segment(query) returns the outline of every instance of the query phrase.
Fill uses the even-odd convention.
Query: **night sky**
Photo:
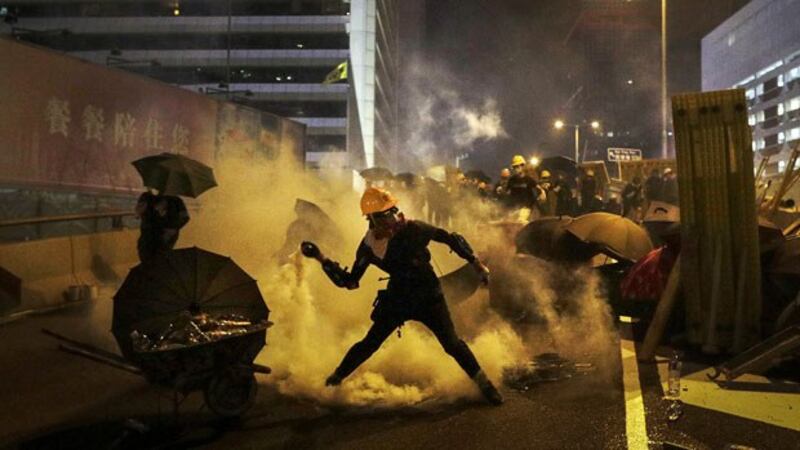
[[[479,104],[487,98],[495,99],[508,137],[490,142],[476,142],[466,166],[486,168],[493,172],[507,164],[513,154],[571,155],[573,144],[572,133],[556,132],[552,129],[553,119],[562,114],[566,102],[579,86],[582,54],[564,42],[579,16],[582,0],[437,0],[428,2],[425,48],[426,59],[444,67],[453,74],[452,87],[462,93],[465,101]],[[670,93],[700,90],[700,39],[748,1],[744,0],[670,0],[668,18],[670,39],[669,65]],[[648,3],[657,16],[660,5],[659,0],[641,0]],[[660,55],[652,54],[652,64],[659,64]]]

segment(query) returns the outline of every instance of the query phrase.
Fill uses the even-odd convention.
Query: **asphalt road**
[[[412,407],[387,409],[345,407],[329,408],[310,401],[281,396],[269,387],[267,376],[259,375],[259,391],[256,406],[238,421],[217,420],[203,407],[201,394],[193,394],[181,406],[181,415],[175,422],[169,392],[149,386],[142,377],[59,351],[57,342],[39,332],[43,327],[114,350],[109,334],[88,329],[86,316],[99,313],[89,308],[80,307],[40,316],[34,316],[0,326],[0,404],[4,405],[0,425],[0,448],[52,449],[127,448],[173,448],[236,449],[313,448],[402,449],[435,448],[484,449],[619,449],[629,448],[630,405],[626,405],[626,388],[630,398],[642,397],[649,448],[679,448],[720,449],[731,443],[763,449],[800,449],[800,431],[689,404],[678,421],[669,423],[656,365],[638,365],[641,387],[624,383],[622,359],[618,356],[610,376],[602,377],[593,373],[539,385],[524,393],[505,388],[506,404],[496,408],[477,401],[465,401],[453,404],[423,404]],[[800,393],[788,399],[788,408],[800,409]],[[140,423],[150,430],[142,434],[134,430]]]

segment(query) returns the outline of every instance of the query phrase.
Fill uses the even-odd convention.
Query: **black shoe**
[[[326,386],[337,386],[341,384],[342,380],[342,378],[335,373],[334,373],[328,377],[325,382]]]
[[[482,394],[487,401],[493,405],[498,406],[503,404],[504,400],[500,393],[486,376],[482,370],[472,378],[479,388]]]

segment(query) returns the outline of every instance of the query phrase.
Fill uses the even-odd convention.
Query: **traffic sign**
[[[642,160],[642,150],[633,148],[607,148],[608,156],[608,161],[614,162],[629,161],[638,161]]]

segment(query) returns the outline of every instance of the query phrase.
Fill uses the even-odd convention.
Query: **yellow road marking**
[[[648,450],[648,439],[646,426],[644,404],[641,389],[634,341],[620,337],[620,346],[622,366],[626,417],[626,437],[629,450]],[[627,336],[631,336],[630,322],[622,322],[621,327]]]

